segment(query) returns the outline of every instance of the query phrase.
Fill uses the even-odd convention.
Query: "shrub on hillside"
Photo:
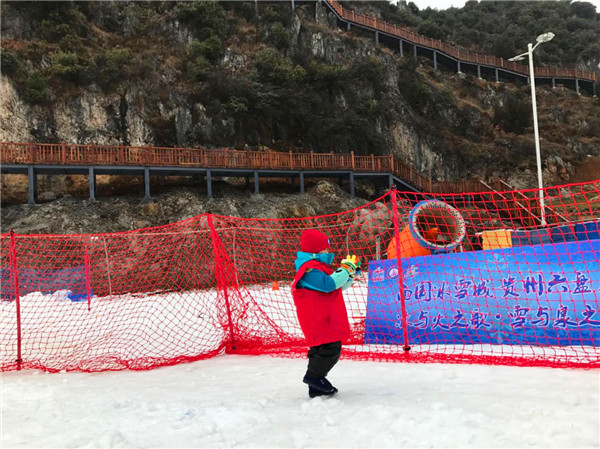
[[[53,70],[56,75],[65,80],[80,84],[84,83],[87,80],[90,68],[89,66],[89,62],[74,53],[64,52],[60,52],[55,55],[53,63]]]
[[[247,21],[252,21],[256,16],[256,10],[258,5],[253,2],[246,2],[248,1],[240,2],[235,2],[225,3],[225,8],[230,7],[234,12],[236,16],[242,17]]]
[[[204,81],[208,79],[209,75],[214,69],[212,65],[205,57],[200,55],[196,57],[193,61],[188,64],[187,72],[190,79],[194,81]]]
[[[428,85],[416,78],[408,82],[402,80],[399,85],[399,89],[406,101],[416,113],[422,114],[424,110],[432,98],[432,92]]]
[[[7,50],[3,49],[0,58],[0,69],[3,75],[14,75],[19,68],[19,58],[16,52],[10,51],[12,50]]]
[[[307,74],[310,84],[316,87],[325,86],[332,89],[338,89],[344,86],[348,79],[348,70],[343,66],[329,64],[312,60],[307,67]]]
[[[62,6],[58,6],[47,14],[42,16],[41,21],[36,27],[40,31],[42,36],[47,40],[51,42],[58,42],[67,35],[83,36],[87,36],[89,25],[85,16],[80,10],[77,2],[47,2]],[[45,3],[43,2],[35,2],[38,3]]]
[[[46,102],[49,98],[49,92],[46,80],[42,73],[38,71],[31,72],[21,86],[21,94],[24,101],[31,104],[40,104]]]
[[[261,81],[277,84],[287,84],[300,81],[305,78],[306,74],[305,70],[300,66],[295,64],[288,58],[275,49],[267,47],[259,52],[254,63],[254,77]]]
[[[431,38],[436,39],[442,39],[446,36],[445,30],[436,23],[431,20],[426,20],[420,25],[418,29],[418,33]]]
[[[365,81],[373,82],[377,82],[381,80],[383,68],[383,62],[379,57],[375,56],[368,56],[360,61],[356,63],[353,67],[353,73],[352,73],[354,77]]]
[[[41,29],[43,37],[50,42],[58,42],[64,37],[71,33],[71,29],[68,23],[58,23],[52,20],[42,20],[40,29]]]
[[[222,52],[222,42],[217,36],[213,35],[205,40],[201,41],[194,40],[190,46],[190,50],[193,57],[203,56],[207,60],[214,63],[221,56]]]
[[[275,22],[272,26],[267,41],[270,45],[280,50],[284,50],[290,48],[291,41],[288,29],[280,22]]]
[[[182,2],[178,4],[177,18],[182,22],[189,26],[200,40],[204,40],[214,35],[224,38],[230,34],[230,28],[226,12],[219,2],[211,1],[198,1],[196,2]]]
[[[292,14],[292,10],[289,3],[285,2],[280,2],[270,3],[264,2],[266,3],[260,3],[258,7],[259,15],[261,20],[268,23],[274,23],[279,22],[288,27],[291,25]]]
[[[524,129],[531,125],[532,117],[532,108],[531,103],[528,99],[524,99],[516,96],[510,95],[503,104],[498,104],[494,107],[493,120],[493,124],[499,126],[503,131],[519,134],[523,133]]]
[[[111,89],[115,85],[126,79],[129,73],[129,66],[133,60],[134,56],[131,50],[127,48],[117,48],[115,49],[105,50],[97,56],[96,63],[98,70],[97,81],[104,89]]]
[[[600,42],[600,15],[596,7],[588,2],[569,2],[565,1],[545,2],[488,1],[482,2],[468,1],[463,8],[451,8],[440,10],[428,8],[423,10],[413,9],[419,26],[419,32],[431,37],[438,37],[450,44],[455,43],[474,51],[493,54],[495,56],[508,58],[525,50],[528,42],[535,42],[536,36],[550,29],[556,36],[555,40],[540,47],[540,52],[537,57],[539,64],[571,66],[580,62],[593,62],[599,53],[586,52],[586,48],[592,43]],[[392,22],[401,25],[392,15]]]

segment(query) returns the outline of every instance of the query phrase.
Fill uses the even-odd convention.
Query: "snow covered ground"
[[[573,370],[494,366],[385,363],[342,360],[328,376],[341,392],[334,397],[309,399],[301,380],[307,362],[300,359],[223,355],[212,359],[147,371],[48,374],[35,371],[2,373],[2,448],[61,448],[70,447],[103,448],[233,447],[436,447],[600,447],[599,370]]]
[[[239,447],[600,447],[600,371],[494,366],[391,363],[342,360],[329,377],[341,391],[335,397],[308,399],[306,386],[301,383],[307,361],[300,359],[222,355],[211,359],[148,371],[113,371],[94,373],[44,373],[36,371],[12,371],[1,374],[1,404],[2,422],[0,448],[54,448],[75,447],[108,448]],[[129,359],[167,354],[194,354],[217,347],[224,337],[222,326],[215,320],[216,294],[212,291],[139,295],[92,299],[91,311],[85,303],[70,303],[60,291],[53,295],[31,293],[21,300],[25,356],[34,355],[47,366],[73,359],[93,362],[108,356]],[[282,285],[278,292],[262,286],[251,286],[247,293],[278,326],[300,335],[288,285]],[[14,302],[0,303],[0,360],[15,360]],[[346,295],[350,320],[358,321],[365,315],[366,282],[357,284]],[[518,353],[528,348],[472,345],[468,347],[416,347],[412,350],[472,352],[498,354]],[[576,351],[571,348],[553,348],[557,351]]]
[[[199,290],[182,293],[130,294],[106,297],[93,297],[89,311],[87,302],[71,302],[67,297],[67,291],[58,291],[52,294],[30,293],[21,298],[21,330],[23,337],[22,349],[23,359],[57,371],[69,366],[68,370],[79,369],[123,369],[123,361],[132,362],[143,360],[174,358],[180,356],[192,357],[216,351],[227,337],[226,331],[217,318],[217,292],[213,290]],[[599,360],[600,347],[582,346],[531,346],[472,344],[467,345],[447,344],[412,344],[412,353],[445,354],[495,355],[577,361]],[[252,302],[252,309],[264,312],[264,316],[256,316],[248,321],[248,329],[252,328],[260,335],[273,331],[273,324],[284,331],[291,337],[302,338],[289,284],[282,284],[276,292],[268,285],[253,285],[243,288],[244,301]],[[16,301],[0,301],[0,363],[11,364],[17,357]],[[346,305],[351,327],[360,326],[365,317],[368,289],[367,281],[364,277],[345,292]],[[351,347],[356,352],[372,351],[376,353],[403,352],[402,345],[361,345]]]

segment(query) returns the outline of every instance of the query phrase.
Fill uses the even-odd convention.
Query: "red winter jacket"
[[[337,289],[332,292],[326,293],[304,288],[296,288],[297,283],[308,269],[317,269],[328,275],[332,274],[334,270],[326,264],[315,260],[310,260],[302,265],[296,274],[292,287],[292,293],[300,324],[308,345],[312,347],[327,343],[346,340],[351,337],[351,332],[346,309],[341,289]]]

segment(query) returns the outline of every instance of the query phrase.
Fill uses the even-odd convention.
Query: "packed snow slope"
[[[48,374],[34,371],[3,373],[2,378],[2,446],[9,448],[56,448],[73,447],[106,448],[267,447],[335,447],[354,448],[377,447],[495,447],[600,448],[599,371],[495,366],[384,363],[341,360],[328,377],[341,390],[335,397],[308,399],[306,386],[300,382],[307,362],[300,359],[223,355],[212,359],[147,371]]]

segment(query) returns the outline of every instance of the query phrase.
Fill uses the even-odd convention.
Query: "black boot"
[[[331,396],[338,392],[338,391],[334,386],[334,391],[330,393],[326,393],[324,392],[309,386],[309,390],[308,393],[310,398],[312,398],[322,396]]]
[[[324,377],[316,377],[310,376],[307,374],[303,377],[303,382],[313,388],[322,392],[326,394],[335,394],[338,390]]]

